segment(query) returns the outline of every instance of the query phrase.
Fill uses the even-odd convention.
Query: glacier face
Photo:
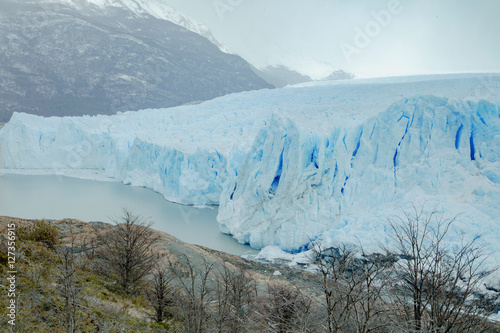
[[[289,251],[295,251],[325,232],[338,241],[356,242],[355,237],[370,239],[370,234],[380,234],[385,230],[370,230],[384,227],[384,217],[376,211],[388,212],[397,205],[424,200],[436,201],[448,212],[460,213],[466,205],[464,218],[481,221],[477,233],[494,232],[498,227],[497,215],[499,194],[500,114],[498,106],[487,101],[467,102],[431,96],[419,96],[400,101],[378,115],[351,127],[344,127],[342,122],[332,122],[330,133],[319,135],[315,130],[288,119],[273,118],[267,128],[259,133],[252,149],[238,169],[238,175],[224,188],[218,218],[224,229],[240,240],[258,248],[271,244]],[[369,221],[375,217],[383,222]]]
[[[5,168],[26,169],[97,169],[128,184],[148,187],[163,194],[169,200],[183,204],[204,205],[219,204],[219,221],[221,230],[256,248],[275,244],[288,251],[300,250],[312,239],[319,237],[334,242],[362,242],[367,247],[385,239],[386,219],[410,202],[428,202],[429,206],[436,205],[449,216],[461,213],[455,233],[481,234],[491,244],[500,244],[497,234],[500,196],[500,75],[453,75],[443,76],[393,78],[307,84],[275,90],[263,90],[230,95],[200,104],[166,109],[123,113],[113,116],[46,118],[17,113],[0,132],[0,143]]]

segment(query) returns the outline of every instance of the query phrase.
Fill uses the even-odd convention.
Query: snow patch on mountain
[[[193,19],[181,13],[171,6],[165,3],[159,1],[141,0],[51,0],[78,8],[81,8],[82,3],[92,4],[102,9],[113,7],[123,8],[129,10],[138,15],[150,15],[158,19],[169,21],[185,28],[206,38],[215,45],[223,52],[230,54],[234,54],[229,48],[218,41],[215,38],[207,27]]]

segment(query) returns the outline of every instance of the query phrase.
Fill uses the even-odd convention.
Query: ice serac
[[[137,114],[124,114],[111,120],[107,116],[60,118],[46,118],[25,114],[15,113],[8,125],[4,128],[0,137],[0,144],[3,148],[4,167],[16,169],[89,169],[100,170],[110,177],[120,179],[125,183],[150,188],[162,194],[169,200],[183,204],[204,205],[218,204],[221,185],[225,180],[226,158],[237,154],[223,154],[210,148],[185,149],[178,140],[171,138],[166,140],[171,144],[165,144],[165,139],[154,134],[152,128],[157,130],[162,128],[161,122],[154,122]],[[176,132],[175,126],[165,126],[163,130]],[[135,117],[141,118],[139,126]]]
[[[117,160],[117,165],[122,165],[113,176],[129,184],[134,184],[150,188],[164,195],[167,200],[185,204],[200,205],[215,205],[219,203],[220,189],[225,179],[226,159],[216,152],[201,150],[196,151],[192,154],[186,153],[180,150],[168,148],[148,141],[136,139],[130,148],[126,157],[122,163]]]
[[[285,117],[273,117],[269,125],[260,131],[252,148],[239,168],[237,177],[229,182],[222,193],[218,219],[225,231],[232,234],[240,241],[257,248],[275,244],[288,251],[297,251],[318,236],[332,237],[339,241],[356,241],[355,237],[366,240],[380,231],[384,224],[370,219],[377,219],[377,210],[387,212],[388,208],[422,199],[434,201],[454,213],[464,212],[466,218],[481,219],[481,228],[476,232],[493,231],[498,227],[497,208],[500,191],[498,185],[500,145],[500,115],[498,106],[487,101],[473,102],[426,96],[416,96],[396,103],[380,114],[350,126],[332,120],[329,130],[320,131]],[[466,205],[457,209],[456,205]]]

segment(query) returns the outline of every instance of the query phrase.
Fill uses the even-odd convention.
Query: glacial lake
[[[200,245],[238,255],[253,257],[258,251],[252,249],[248,246],[240,244],[229,235],[222,234],[219,230],[216,219],[218,208],[197,208],[168,202],[163,196],[149,189],[129,186],[117,181],[96,181],[56,175],[23,175],[6,173],[0,175],[0,215],[33,219],[39,219],[43,218],[52,219],[73,218],[88,222],[93,221],[112,222],[113,218],[120,216],[125,207],[137,215],[150,218],[154,223],[153,228],[170,234],[185,242]]]

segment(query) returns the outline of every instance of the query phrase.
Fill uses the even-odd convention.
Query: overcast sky
[[[354,73],[359,77],[368,77],[413,74],[466,72],[500,72],[500,0],[494,0],[280,0],[159,0],[164,1],[210,28],[214,37],[253,64],[263,68],[268,65],[283,64],[309,74],[319,76],[332,66]]]

